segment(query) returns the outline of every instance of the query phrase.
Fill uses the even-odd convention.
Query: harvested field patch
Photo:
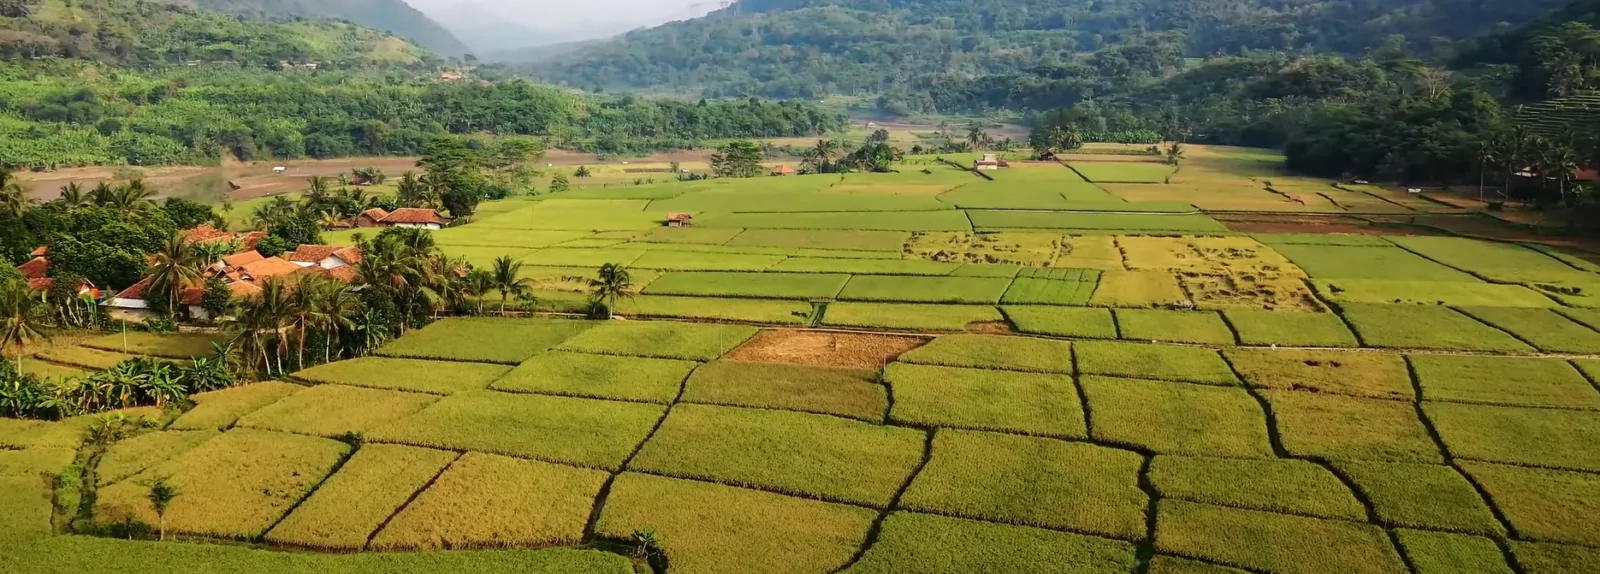
[[[958,232],[929,232],[913,234],[904,251],[908,256],[926,260],[972,264],[1005,264],[1036,267],[1049,265],[1059,251],[1060,235],[1053,233],[981,233]]]
[[[822,322],[825,326],[852,327],[867,327],[924,331],[960,331],[975,323],[1003,321],[1005,317],[993,306],[872,303],[843,302],[830,304]]]
[[[919,425],[1016,432],[1026,434],[1067,438],[1087,437],[1082,406],[1071,376],[902,364],[889,365],[883,374],[895,400],[890,412],[890,421]]]
[[[265,535],[265,541],[298,547],[351,552],[363,550],[370,536],[447,466],[457,459],[458,454],[453,452],[393,445],[362,445],[349,460],[286,518]]]
[[[1499,546],[1492,539],[1470,535],[1407,529],[1397,529],[1396,535],[1406,555],[1415,566],[1417,574],[1448,574],[1463,573],[1486,574],[1513,574]]]
[[[1425,355],[1410,357],[1426,400],[1487,404],[1600,410],[1600,393],[1570,363],[1560,360],[1511,357]]]
[[[1337,462],[1337,467],[1372,504],[1377,518],[1385,525],[1491,535],[1504,535],[1503,528],[1470,482],[1451,466],[1399,463],[1363,462]]]
[[[1020,331],[1024,333],[1064,337],[1111,339],[1116,338],[1117,331],[1110,309],[1027,306],[1008,306],[1001,307],[1007,319]]]
[[[1061,268],[1075,268],[1125,271],[1122,255],[1115,242],[1115,238],[1108,235],[1090,235],[1088,236],[1071,236],[1062,238],[1056,258],[1050,266]]]
[[[1031,338],[988,335],[947,335],[936,338],[930,343],[907,353],[900,358],[903,362],[930,365],[1069,374],[1073,372],[1071,343]]]
[[[925,338],[904,336],[769,329],[764,330],[728,354],[726,359],[740,361],[782,363],[801,365],[863,369],[878,369],[893,361],[902,354],[927,342]]]
[[[777,574],[832,571],[848,562],[866,539],[867,532],[877,513],[872,510],[702,482],[624,472],[615,481],[595,529],[599,536],[626,540],[639,530],[654,529],[675,572],[695,574],[740,574],[764,571]]]
[[[851,277],[843,274],[799,273],[678,272],[671,272],[654,281],[643,292],[648,294],[671,295],[805,299],[834,298]]]
[[[1413,305],[1390,305],[1348,304],[1343,306],[1342,314],[1365,344],[1378,347],[1482,351],[1531,352],[1532,348],[1501,331],[1485,325],[1452,309],[1441,307]]]
[[[1200,348],[1117,342],[1080,342],[1075,345],[1079,373],[1227,385],[1236,385],[1239,381],[1232,371],[1215,350]]]
[[[1443,458],[1411,404],[1404,402],[1299,392],[1270,390],[1265,392],[1273,410],[1283,447],[1293,455],[1334,460],[1363,460],[1397,462],[1443,463]]]
[[[190,399],[197,404],[173,422],[168,428],[176,430],[186,430],[225,429],[231,426],[240,418],[306,388],[299,385],[275,381],[270,381],[238,386],[192,395]]]
[[[694,297],[680,297],[656,295],[642,295],[617,301],[616,313],[623,316],[640,317],[707,319],[790,325],[805,325],[810,323],[811,307],[808,303],[788,300]]]
[[[337,437],[350,433],[362,433],[413,414],[438,400],[434,395],[363,388],[338,385],[319,385],[298,392],[242,417],[237,422],[237,426],[329,437]]]
[[[328,439],[236,428],[132,478],[98,490],[95,511],[96,520],[107,523],[135,520],[154,525],[159,521],[147,498],[148,487],[140,483],[163,476],[183,492],[170,505],[165,520],[169,532],[233,539],[252,539],[262,534],[332,470],[350,449],[346,444]]]
[[[1128,340],[1157,341],[1204,344],[1231,345],[1235,342],[1232,332],[1217,313],[1212,311],[1177,311],[1153,309],[1116,309],[1115,315],[1121,337]]]
[[[683,382],[699,363],[678,360],[598,355],[553,351],[534,356],[490,386],[494,391],[523,392],[649,402],[667,404],[677,397]]]
[[[499,364],[452,362],[383,357],[362,357],[355,359],[324,364],[294,373],[294,378],[317,383],[333,384],[437,394],[450,394],[463,391],[481,390],[510,371],[511,367]]]
[[[475,391],[450,396],[414,415],[368,433],[369,440],[452,450],[468,450],[524,457],[615,471],[656,424],[665,410],[663,406],[576,398]]]
[[[1261,388],[1397,400],[1414,400],[1415,394],[1405,361],[1399,354],[1281,349],[1226,349],[1224,354],[1248,384]]]
[[[1559,306],[1556,302],[1525,286],[1482,283],[1434,281],[1358,279],[1317,279],[1312,281],[1319,293],[1331,301],[1346,303],[1477,306],[1495,306],[1537,308]]]
[[[718,361],[703,365],[690,376],[681,401],[693,403],[778,409],[833,415],[873,422],[883,422],[888,406],[885,387],[877,382],[877,370],[801,366],[771,363],[757,363],[737,361]]]
[[[1272,246],[1314,279],[1374,279],[1408,281],[1475,282],[1476,278],[1394,246],[1368,246],[1291,244],[1279,243]]]
[[[134,357],[133,355],[99,350],[81,346],[70,346],[53,348],[38,354],[36,358],[60,364],[84,368],[90,370],[105,370]]]
[[[931,460],[908,488],[901,503],[906,508],[998,522],[1069,530],[1138,541],[1144,534],[1148,498],[1138,486],[1143,457],[1133,452],[1080,443],[968,431],[940,430],[935,435]]]
[[[1027,572],[1033,574],[1117,574],[1129,571],[1135,562],[1133,546],[1129,543],[1035,528],[999,524],[909,512],[894,512],[883,522],[881,535],[861,559],[844,572],[851,574],[963,574],[977,572]]]
[[[488,547],[522,547],[577,543],[581,538],[594,501],[609,476],[602,471],[468,452],[439,475],[437,480],[410,503],[372,538],[372,548],[380,550],[431,550]]]
[[[1461,463],[1464,470],[1480,483],[1496,505],[1504,514],[1519,538],[1532,541],[1577,544],[1593,547],[1600,546],[1600,532],[1594,528],[1594,517],[1600,510],[1600,474],[1541,469],[1471,462]]]
[[[787,258],[781,255],[740,254],[683,252],[652,250],[632,262],[629,267],[670,271],[758,271],[768,269]]]
[[[1360,345],[1354,335],[1336,313],[1282,311],[1253,309],[1227,309],[1222,312],[1238,335],[1240,344],[1265,346],[1272,345],[1295,346],[1356,347]]]
[[[925,435],[921,431],[856,422],[828,416],[773,410],[686,404],[677,406],[630,464],[630,468],[653,473],[763,489],[885,508],[922,460]]]
[[[995,304],[1006,291],[1011,279],[968,277],[923,277],[855,275],[838,294],[840,300],[924,303]]]
[[[696,225],[707,227],[735,227],[755,229],[886,231],[971,231],[971,224],[963,212],[955,210],[931,211],[795,213],[709,213],[697,218]]]
[[[1123,307],[1157,307],[1180,304],[1189,300],[1179,285],[1177,277],[1169,272],[1157,271],[1128,271],[1108,270],[1103,273],[1098,286],[1090,300],[1090,304],[1098,306]]]
[[[1271,458],[1273,454],[1267,430],[1267,421],[1258,403],[1245,390],[1197,385],[1092,376],[1085,376],[1081,381],[1091,418],[1088,425],[1094,439],[1167,454],[1253,458]]]
[[[556,348],[562,350],[602,354],[704,361],[712,360],[735,348],[756,334],[760,329],[744,326],[665,322],[614,322],[608,322],[579,334]]]
[[[1592,472],[1600,472],[1600,413],[1592,412],[1427,402],[1422,406],[1452,455],[1456,458]]]
[[[1153,458],[1148,477],[1161,497],[1239,508],[1359,521],[1366,521],[1366,510],[1339,478],[1327,469],[1315,463],[1296,460],[1264,460],[1159,456]]]
[[[96,470],[98,485],[102,486],[124,480],[180,454],[196,447],[221,433],[214,430],[196,431],[164,431],[150,432],[119,441],[107,449]]]
[[[1155,545],[1158,551],[1200,557],[1245,568],[1289,574],[1342,574],[1346,573],[1405,574],[1408,570],[1385,532],[1376,526],[1339,520],[1328,520],[1175,501],[1160,504]]]
[[[1573,321],[1550,309],[1496,307],[1466,307],[1461,311],[1532,344],[1545,352],[1587,354],[1600,353],[1600,333]]]
[[[811,230],[803,231],[772,229],[748,229],[729,240],[726,245],[736,246],[790,247],[820,249],[884,251],[899,253],[910,238],[909,232],[891,231],[843,231]]]
[[[175,359],[187,359],[213,356],[212,343],[222,339],[217,335],[201,333],[172,333],[168,334],[141,332],[130,332],[92,338],[81,343],[82,346],[106,351]]]
[[[485,362],[515,365],[538,353],[547,349],[592,326],[591,322],[566,320],[465,317],[443,319],[384,346],[377,354],[397,357]]]

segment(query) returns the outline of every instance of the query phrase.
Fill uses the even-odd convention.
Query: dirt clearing
[[[794,364],[798,365],[871,369],[880,368],[900,355],[927,342],[925,338],[913,337],[791,330],[769,329],[762,332],[726,356],[729,360]]]

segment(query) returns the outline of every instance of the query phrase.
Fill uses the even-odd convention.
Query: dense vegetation
[[[289,19],[345,20],[367,28],[384,31],[410,40],[436,53],[447,56],[462,56],[468,51],[467,47],[447,30],[402,0],[161,0],[250,18],[280,20]]]
[[[672,89],[694,93],[806,98],[832,94],[926,93],[931,88],[987,75],[1021,73],[1116,79],[1156,77],[1183,66],[1182,58],[1254,50],[1362,52],[1401,32],[1420,45],[1435,37],[1459,38],[1490,30],[1498,23],[1523,23],[1560,5],[1554,0],[1511,5],[1464,1],[1390,0],[1363,3],[1305,2],[1288,9],[1274,3],[1251,0],[1132,1],[1036,0],[1019,1],[750,0],[709,16],[628,34],[619,41],[588,49],[571,58],[543,64],[538,70],[550,79],[581,87]]]

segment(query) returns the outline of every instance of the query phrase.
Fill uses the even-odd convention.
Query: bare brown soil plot
[[[769,362],[816,366],[874,369],[894,360],[900,355],[925,343],[926,339],[915,337],[789,330],[764,330],[749,341],[726,356],[728,360],[758,362]]]

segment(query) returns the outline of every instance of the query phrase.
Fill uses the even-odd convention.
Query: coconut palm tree
[[[8,215],[19,217],[27,210],[31,203],[19,180],[8,172],[0,170],[0,215]]]
[[[26,281],[18,279],[0,280],[0,357],[6,348],[16,346],[19,358],[24,346],[38,339],[46,337],[45,326],[45,319],[48,312],[45,308],[40,297],[33,293]]]
[[[289,303],[288,288],[279,277],[270,277],[261,282],[262,293],[242,303],[235,326],[238,330],[239,340],[248,354],[253,357],[259,357],[261,366],[267,374],[271,376],[275,358],[279,374],[283,374],[282,355],[287,347],[286,333],[292,312]]]
[[[82,185],[76,182],[69,182],[68,184],[60,188],[60,192],[57,202],[68,207],[82,207],[90,204],[91,199],[87,192]]]
[[[397,200],[402,206],[415,207],[425,203],[428,193],[428,189],[414,172],[408,171],[403,173],[401,179],[398,183],[396,189]]]
[[[340,330],[350,330],[355,328],[354,316],[360,308],[360,301],[348,285],[336,280],[326,280],[317,284],[313,298],[314,310],[311,315],[314,325],[320,328],[325,335],[324,356],[324,363],[333,361],[332,350],[339,338]]]
[[[105,206],[115,209],[125,214],[129,214],[143,210],[153,206],[154,191],[145,187],[141,180],[135,179],[121,186],[114,187],[108,202]]]
[[[101,207],[105,207],[109,206],[113,203],[116,192],[116,188],[105,181],[99,181],[89,193],[89,200],[94,206]]]
[[[501,300],[500,313],[504,316],[508,300],[513,297],[520,300],[530,297],[533,284],[532,278],[520,277],[524,264],[507,256],[501,256],[494,261],[489,271],[493,288],[500,291]]]
[[[150,279],[148,291],[165,295],[169,315],[175,315],[183,291],[199,284],[202,278],[201,269],[204,263],[201,255],[186,242],[182,233],[177,233],[168,239],[160,251],[151,256],[151,263],[146,272],[146,277]]]
[[[630,274],[625,267],[616,263],[607,263],[600,268],[597,277],[589,281],[592,300],[596,302],[605,301],[607,305],[607,319],[614,317],[615,300],[620,296],[631,296],[632,283]]]
[[[484,269],[472,269],[462,280],[464,294],[477,300],[476,315],[484,314],[485,297],[489,292],[494,290],[494,274]]]

